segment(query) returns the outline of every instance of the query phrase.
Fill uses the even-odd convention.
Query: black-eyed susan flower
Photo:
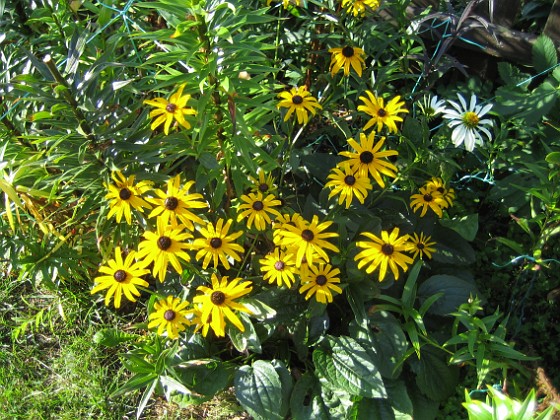
[[[191,248],[198,251],[195,257],[198,260],[203,259],[202,268],[206,269],[212,259],[214,268],[218,266],[219,260],[227,270],[231,267],[228,258],[232,258],[236,261],[241,261],[240,253],[244,251],[243,247],[234,241],[241,236],[243,232],[236,232],[228,234],[233,221],[230,218],[224,225],[224,220],[220,218],[217,222],[215,227],[212,223],[208,223],[205,228],[200,228],[199,231],[203,238],[198,238],[193,241]]]
[[[249,281],[244,281],[240,278],[236,278],[229,282],[227,276],[222,277],[221,281],[213,272],[211,279],[212,287],[200,286],[196,290],[203,293],[194,297],[193,302],[199,306],[200,314],[200,321],[203,325],[202,330],[203,336],[208,331],[208,327],[204,328],[204,325],[209,325],[215,333],[217,337],[225,337],[226,320],[232,324],[243,333],[245,329],[242,323],[234,311],[239,311],[247,313],[251,313],[250,309],[235,300],[250,293],[252,289],[252,283]]]
[[[186,316],[193,311],[188,309],[189,302],[180,299],[180,298],[169,295],[166,299],[161,299],[154,304],[153,311],[149,316],[149,322],[148,327],[149,329],[157,327],[157,334],[162,336],[166,333],[168,338],[173,339],[177,339],[180,332],[184,331],[186,327],[192,324]]]
[[[349,158],[341,164],[346,165],[350,165],[351,169],[356,172],[361,176],[368,176],[369,173],[381,188],[385,188],[385,183],[381,175],[396,178],[397,167],[386,159],[391,156],[397,156],[398,152],[394,150],[381,150],[385,142],[385,137],[381,137],[376,143],[375,140],[376,132],[372,131],[367,137],[364,133],[360,133],[360,141],[359,145],[353,138],[348,139],[348,143],[354,150],[354,152],[348,151],[339,152],[339,155]]]
[[[371,118],[364,127],[364,131],[376,124],[377,126],[377,131],[380,131],[385,124],[389,131],[395,133],[398,131],[396,124],[398,122],[402,122],[404,119],[397,114],[408,113],[408,110],[404,106],[404,102],[400,101],[401,97],[397,96],[385,104],[384,99],[375,95],[370,91],[366,91],[367,96],[360,96],[359,99],[365,104],[357,106],[358,111],[361,111],[371,116]]]
[[[361,48],[349,46],[345,46],[340,48],[330,48],[329,51],[331,54],[330,70],[333,77],[341,69],[343,69],[344,75],[348,76],[350,72],[350,68],[353,68],[360,77],[362,76],[362,72],[365,65],[364,59],[365,53]]]
[[[363,176],[358,173],[353,171],[351,167],[348,165],[342,168],[343,170],[336,167],[331,169],[331,173],[326,177],[329,181],[325,184],[325,188],[331,188],[328,199],[338,195],[338,204],[341,205],[345,201],[345,208],[348,209],[352,203],[353,197],[356,197],[362,205],[369,192],[372,188],[368,175]]]
[[[361,233],[373,241],[357,241],[355,245],[363,250],[356,255],[354,259],[358,262],[359,269],[367,265],[366,271],[368,274],[379,268],[379,281],[383,281],[389,267],[396,281],[399,277],[399,266],[405,273],[408,269],[408,266],[413,263],[413,259],[404,253],[408,250],[408,235],[399,236],[399,228],[394,228],[392,232],[382,231],[380,237],[368,232]]]
[[[309,222],[302,218],[297,221],[295,225],[285,224],[279,233],[282,237],[280,244],[293,251],[296,255],[296,266],[299,267],[305,257],[308,263],[312,265],[316,254],[326,261],[329,261],[329,257],[325,250],[330,250],[334,252],[339,252],[339,249],[333,244],[326,239],[338,237],[338,233],[334,232],[324,232],[332,225],[333,221],[319,222],[318,216],[314,215],[311,222]]]
[[[188,193],[189,189],[194,185],[194,181],[188,181],[181,187],[180,174],[167,181],[167,192],[159,189],[153,190],[158,198],[147,198],[148,201],[156,205],[148,217],[157,217],[162,219],[165,224],[178,225],[178,220],[190,230],[194,230],[193,222],[199,224],[205,223],[202,219],[190,210],[197,209],[207,208],[208,204],[203,201],[203,196],[198,193]]]
[[[307,124],[309,120],[309,113],[315,115],[317,110],[321,110],[322,106],[318,102],[316,98],[312,96],[310,92],[308,92],[306,86],[301,86],[299,87],[295,87],[288,91],[281,92],[278,96],[281,99],[277,106],[279,108],[288,108],[283,121],[287,121],[295,111],[297,118],[298,124]]]
[[[282,230],[287,223],[293,226],[296,226],[299,220],[303,220],[303,215],[302,217],[299,213],[289,214],[286,213],[279,216],[273,221],[272,229],[273,227],[273,240],[275,245],[279,246],[282,238],[281,234]]]
[[[417,256],[422,259],[425,254],[427,258],[432,259],[432,254],[437,250],[433,247],[436,245],[436,242],[431,242],[431,236],[424,235],[424,233],[420,233],[420,236],[413,232],[413,236],[409,238],[409,252],[413,252],[413,259],[416,259]]]
[[[115,259],[110,260],[104,265],[99,268],[99,272],[106,275],[94,278],[95,285],[91,292],[93,294],[103,290],[108,289],[105,296],[105,305],[108,306],[112,297],[114,297],[114,307],[118,309],[121,305],[122,293],[129,301],[136,302],[136,297],[141,295],[136,286],[148,287],[149,283],[140,277],[150,272],[145,268],[145,264],[135,261],[136,254],[131,250],[123,261],[121,248],[118,245],[115,249]]]
[[[428,191],[436,191],[440,193],[449,206],[452,206],[455,198],[455,192],[453,188],[447,187],[441,178],[436,177],[432,177],[425,185]]]
[[[364,16],[366,11],[372,11],[377,9],[380,4],[380,0],[342,0],[342,6],[348,13],[352,13],[356,17],[360,17]]]
[[[254,222],[256,230],[263,231],[272,223],[272,221],[269,215],[280,216],[280,214],[274,207],[281,205],[281,201],[277,199],[274,195],[269,194],[265,197],[261,192],[256,193],[250,193],[247,195],[241,195],[240,200],[244,202],[239,206],[238,210],[239,212],[237,221],[244,219],[246,219],[249,230]]]
[[[157,117],[151,124],[152,131],[162,124],[164,124],[164,132],[167,136],[172,123],[175,120],[182,126],[187,129],[191,128],[190,123],[185,119],[185,115],[196,115],[197,111],[192,108],[186,106],[191,97],[189,94],[183,95],[183,91],[186,85],[181,85],[177,91],[177,92],[170,96],[169,100],[162,98],[156,98],[149,100],[144,100],[144,104],[152,106],[157,108],[150,112],[150,117],[153,118]]]
[[[315,297],[316,301],[325,304],[333,302],[333,292],[342,293],[342,289],[336,284],[340,283],[340,271],[338,268],[334,268],[329,264],[321,263],[319,264],[309,266],[306,275],[301,277],[301,286],[299,290],[300,295],[305,293],[305,299],[309,300],[311,296]]]
[[[155,232],[147,231],[143,235],[145,239],[139,243],[138,259],[142,259],[146,265],[154,263],[152,272],[153,276],[158,278],[162,282],[164,281],[169,262],[177,273],[181,274],[183,270],[179,258],[187,262],[190,261],[190,256],[186,251],[190,246],[185,240],[192,238],[192,234],[186,231],[184,225],[168,225],[163,218],[157,218],[157,229]]]
[[[448,103],[452,108],[445,111],[443,117],[447,121],[447,125],[452,129],[451,139],[454,145],[457,147],[464,143],[466,151],[470,151],[474,150],[475,145],[483,145],[483,133],[491,141],[492,135],[488,129],[494,125],[491,119],[482,119],[492,108],[492,104],[488,104],[484,106],[477,105],[477,97],[472,93],[469,105],[461,94],[457,94],[459,100],[459,104],[448,99]]]
[[[125,177],[121,171],[116,171],[111,174],[114,184],[103,183],[108,190],[108,194],[105,197],[110,200],[110,210],[107,216],[108,219],[115,215],[118,224],[124,215],[126,221],[129,226],[132,222],[131,217],[131,207],[143,213],[145,209],[152,209],[151,205],[142,198],[142,194],[151,189],[151,184],[146,181],[141,181],[135,184],[135,175]]]
[[[443,217],[443,209],[448,207],[448,203],[443,197],[443,195],[436,190],[428,190],[428,188],[424,186],[419,189],[420,193],[415,194],[411,195],[411,200],[410,205],[411,209],[415,212],[420,209],[421,209],[420,217],[424,217],[426,215],[428,208],[429,208],[436,213],[439,218]]]
[[[279,287],[285,284],[289,289],[295,281],[294,275],[296,271],[295,262],[295,257],[293,254],[282,251],[278,248],[275,248],[275,250],[267,255],[259,261],[261,265],[261,271],[263,274],[263,280],[264,280],[271,284],[276,283]]]
[[[260,192],[264,194],[273,192],[277,188],[274,183],[274,179],[270,173],[267,176],[262,168],[259,168],[257,171],[258,179],[251,176],[248,177],[252,184],[251,187],[251,191],[255,193]]]

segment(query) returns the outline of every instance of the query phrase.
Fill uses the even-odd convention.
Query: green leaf
[[[472,214],[461,217],[457,217],[453,219],[440,219],[440,225],[453,230],[459,234],[467,241],[473,241],[475,237],[478,230],[478,214]]]
[[[325,340],[314,351],[312,356],[316,371],[322,385],[332,389],[344,391],[350,394],[374,398],[386,398],[386,393],[383,381],[374,360],[357,340],[346,336],[336,337],[327,335]]]
[[[522,245],[508,238],[502,237],[497,237],[494,239],[498,242],[503,244],[507,246],[515,252],[516,254],[521,255],[525,253]]]
[[[532,50],[532,62],[537,72],[542,72],[550,69],[557,64],[557,55],[556,48],[553,41],[548,37],[544,35],[540,35],[537,39],[533,45]]]
[[[560,152],[550,152],[545,158],[546,162],[557,165],[560,165]]]
[[[260,354],[262,351],[261,343],[257,333],[250,319],[245,313],[239,312],[237,315],[245,328],[243,332],[232,326],[228,325],[227,332],[231,340],[237,351],[242,352],[248,349]]]
[[[433,255],[433,260],[440,263],[452,265],[466,266],[472,264],[476,261],[476,255],[471,245],[457,233],[449,229],[441,227],[436,227],[432,236],[432,238],[436,243],[435,247],[436,251]]]
[[[173,370],[177,379],[191,391],[191,394],[198,393],[197,401],[200,402],[210,399],[216,394],[229,386],[233,375],[234,367],[230,364],[213,359],[199,359],[184,362],[174,367]]]
[[[290,397],[292,393],[293,387],[293,380],[290,372],[282,361],[275,359],[274,358],[271,362],[277,373],[278,373],[281,384],[282,396],[282,407],[280,411],[280,415],[283,419],[286,417],[289,411],[290,405]]]
[[[290,409],[294,420],[307,420],[311,419],[324,420],[330,420],[329,410],[322,398],[321,391],[321,386],[319,381],[312,373],[307,372],[295,383],[290,400]]]
[[[126,333],[120,330],[112,328],[108,328],[97,331],[93,337],[93,342],[107,347],[114,347],[121,343],[126,342],[132,341],[139,338],[139,335]]]
[[[428,309],[428,312],[437,315],[446,315],[455,311],[459,306],[467,301],[471,295],[478,295],[479,292],[475,284],[455,276],[449,275],[436,275],[429,278],[421,284],[418,290],[418,296],[421,301],[425,300],[438,293],[443,293],[443,297],[434,302],[432,306]]]
[[[443,351],[428,345],[422,347],[421,359],[412,357],[408,359],[412,370],[416,375],[416,384],[423,394],[429,398],[436,401],[444,401],[455,393],[455,387],[457,386],[459,378],[459,371],[457,367],[448,366],[446,359],[446,355]]]
[[[245,410],[256,419],[270,420],[283,418],[280,414],[282,406],[282,391],[280,378],[274,367],[270,362],[262,360],[257,360],[250,366],[241,366],[235,374],[234,384],[236,397]]]
[[[375,398],[361,398],[355,402],[349,413],[348,420],[377,420],[394,419],[396,418],[392,408],[388,400]]]

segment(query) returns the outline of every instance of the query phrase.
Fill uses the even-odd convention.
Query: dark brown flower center
[[[210,241],[210,246],[215,249],[217,249],[221,247],[222,245],[222,240],[219,238],[212,238]]]
[[[384,243],[381,248],[382,253],[388,256],[392,255],[394,251],[394,247],[390,244]]]
[[[164,201],[164,205],[167,210],[175,210],[177,207],[179,203],[178,199],[174,197],[167,197]]]
[[[264,192],[263,193],[268,191],[269,189],[269,188],[268,184],[264,183],[260,184],[259,183],[258,189],[260,192]]]
[[[123,200],[128,200],[132,195],[132,193],[128,188],[124,187],[126,188],[122,188],[119,193],[119,198]]]
[[[429,202],[431,202],[433,200],[433,196],[429,193],[425,193],[423,197],[424,201]]]
[[[345,57],[350,58],[354,56],[354,48],[353,48],[349,46],[345,46],[342,50],[342,53]]]
[[[177,110],[177,106],[176,105],[172,103],[168,103],[166,106],[165,110],[169,113],[173,113]]]
[[[417,245],[416,245],[419,250],[423,250],[425,247],[423,243],[417,243]]]
[[[278,261],[274,263],[274,268],[279,271],[283,270],[285,267],[285,263],[282,261]]]
[[[355,177],[351,175],[347,175],[344,179],[345,184],[349,185],[350,186],[354,185],[356,181],[356,179]]]
[[[127,276],[127,274],[124,270],[120,269],[116,271],[115,271],[113,276],[115,280],[115,281],[120,283],[126,280]]]
[[[219,291],[214,291],[211,296],[211,300],[213,304],[218,305],[220,305],[224,303],[226,298],[225,294],[223,292]]]
[[[361,153],[359,157],[361,162],[365,164],[369,164],[370,163],[374,160],[374,156],[372,152],[368,151],[365,151]]]
[[[379,108],[378,112],[377,110],[377,115],[380,117],[384,117],[388,114],[387,113],[383,108]]]
[[[303,103],[303,99],[302,96],[298,95],[294,95],[292,98],[292,100],[293,104],[298,105],[302,104]]]
[[[264,205],[262,201],[254,201],[252,205],[253,210],[258,211],[262,211],[264,209]]]
[[[437,190],[439,193],[443,194],[445,191],[444,187],[438,187]]]
[[[302,239],[303,239],[308,242],[312,241],[314,239],[314,235],[312,231],[308,229],[304,229],[301,234]]]
[[[324,286],[327,282],[327,277],[323,275],[318,275],[316,278],[316,284],[320,286]]]
[[[175,320],[176,315],[175,311],[171,310],[166,310],[163,316],[166,321],[172,321],[174,318]]]
[[[172,241],[169,237],[165,236],[161,236],[157,241],[157,245],[160,249],[164,251],[171,247],[172,243]]]

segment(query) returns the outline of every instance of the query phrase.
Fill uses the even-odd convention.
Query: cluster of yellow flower
[[[453,201],[455,198],[455,192],[453,188],[447,188],[441,178],[434,177],[423,186],[419,188],[420,193],[412,195],[410,205],[414,212],[421,209],[420,217],[424,217],[426,214],[429,207],[440,219],[443,215],[443,209],[447,208],[453,205]]]

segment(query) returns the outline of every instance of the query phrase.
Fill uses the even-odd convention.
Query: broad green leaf
[[[200,359],[198,360],[192,360],[181,363],[173,368],[175,375],[180,381],[184,385],[189,388],[192,392],[198,394],[199,403],[210,398],[230,385],[234,370],[234,368],[231,364],[212,359]]]
[[[449,229],[441,227],[436,227],[432,236],[432,238],[436,243],[435,247],[436,251],[433,255],[433,261],[458,266],[464,266],[473,264],[477,258],[471,245],[457,233]]]
[[[273,366],[278,374],[281,383],[282,397],[282,408],[279,414],[284,418],[286,417],[289,411],[290,407],[290,397],[292,393],[293,387],[293,380],[291,375],[285,364],[281,361],[274,358],[271,362]]]
[[[429,398],[436,401],[443,401],[450,397],[455,391],[459,378],[459,372],[458,368],[450,366],[446,363],[446,353],[431,346],[426,345],[422,347],[421,359],[417,359],[413,354],[408,360],[412,370],[416,375],[416,384],[423,394]]]
[[[461,217],[457,217],[452,219],[440,219],[440,223],[442,226],[453,230],[462,236],[465,240],[469,241],[473,241],[475,237],[478,230],[478,214],[472,214]]]
[[[330,419],[328,407],[325,404],[321,395],[321,385],[318,379],[312,373],[307,372],[295,383],[290,400],[290,404],[291,414],[294,420],[310,420],[308,419],[326,420]]]
[[[280,378],[274,367],[270,362],[262,360],[257,360],[250,366],[240,366],[235,375],[234,383],[236,397],[245,410],[256,419],[271,420],[283,418],[280,414],[282,407],[282,391]]]
[[[242,352],[249,349],[257,353],[262,352],[261,342],[255,329],[250,319],[245,313],[240,312],[236,313],[246,330],[242,332],[235,327],[228,324],[226,331],[237,351]]]
[[[413,406],[414,419],[431,420],[436,419],[439,413],[439,407],[440,403],[433,400],[425,396],[418,388],[415,383],[411,382],[407,383],[408,394]]]
[[[418,296],[421,301],[425,300],[438,293],[443,293],[443,297],[434,302],[432,306],[428,309],[428,312],[437,315],[446,315],[456,311],[459,306],[467,301],[471,295],[478,295],[479,292],[475,284],[455,276],[447,275],[436,275],[429,278],[421,284],[418,290]]]
[[[349,413],[348,420],[389,420],[396,419],[395,414],[390,404],[389,400],[385,399],[359,397],[359,400],[355,402]]]
[[[532,50],[532,62],[537,72],[542,72],[550,69],[557,64],[557,55],[556,48],[553,41],[548,37],[544,35],[540,35],[537,39],[533,45]]]
[[[344,336],[339,337],[328,336],[314,351],[312,356],[316,371],[322,385],[337,390],[345,391],[351,395],[356,395],[374,398],[385,398],[387,394],[380,374],[374,360],[357,340]]]
[[[120,330],[112,328],[108,328],[97,331],[93,337],[93,342],[107,347],[113,347],[124,342],[132,341],[139,338],[139,335],[126,333]]]

